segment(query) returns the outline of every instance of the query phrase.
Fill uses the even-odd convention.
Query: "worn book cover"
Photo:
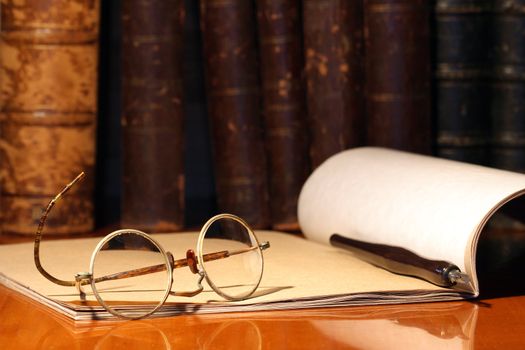
[[[264,140],[260,93],[259,67],[257,51],[257,40],[256,13],[254,5],[251,1],[239,0],[226,1],[218,0],[202,0],[200,17],[203,39],[208,113],[211,125],[212,144],[215,169],[214,175],[218,210],[235,214],[243,217],[256,228],[264,228],[270,226],[270,214],[268,196],[267,163]]]
[[[123,2],[122,13],[123,36],[122,41],[122,112],[123,160],[121,214],[121,225],[128,227],[133,227],[149,232],[164,232],[181,230],[184,224],[184,136],[183,84],[182,80],[184,5],[183,0],[159,1],[130,0]]]
[[[257,15],[262,96],[262,111],[264,123],[265,142],[268,156],[269,187],[272,227],[277,230],[298,230],[297,215],[297,201],[300,190],[309,172],[309,143],[302,74],[303,63],[301,14],[300,1],[292,1],[258,0],[257,5]]]
[[[342,150],[363,144],[365,120],[363,91],[364,87],[363,4],[362,0],[355,1],[335,0],[305,0],[303,4],[303,24],[307,110],[311,140],[310,151],[311,164],[314,169],[330,156]]]
[[[41,214],[41,210],[60,188],[78,173],[84,171],[88,174],[86,183],[72,193],[67,204],[58,208],[57,214],[50,218],[49,234],[66,234],[91,231],[93,227],[93,188],[95,157],[95,134],[97,103],[97,83],[99,12],[99,0],[70,1],[62,0],[50,0],[17,2],[1,0],[0,83],[1,94],[0,113],[0,161],[2,233],[33,234]]]
[[[421,153],[430,153],[432,142],[431,134],[430,45],[430,9],[428,0],[365,0],[366,99],[367,127],[367,145],[386,147]]]
[[[524,173],[525,169],[525,44],[524,38],[525,28],[525,3],[521,1],[507,1],[505,2],[496,2],[493,10],[492,21],[491,65],[492,71],[490,120],[491,124],[491,143],[490,150],[491,166]]]
[[[434,77],[433,81],[435,97],[433,109],[435,118],[436,148],[437,155],[445,158],[486,165],[489,163],[489,152],[491,97],[489,56],[491,43],[491,1],[455,0],[437,0],[433,10],[433,45]]]

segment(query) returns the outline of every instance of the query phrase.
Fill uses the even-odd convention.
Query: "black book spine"
[[[488,140],[490,124],[490,70],[488,66],[488,49],[490,45],[490,34],[491,6],[489,1],[457,0],[437,0],[434,9],[434,52],[435,74],[434,84],[435,100],[434,110],[436,125],[436,154],[441,157],[475,163],[484,164],[488,163]]]
[[[491,165],[500,168],[525,173],[525,1],[521,0],[495,2],[493,18],[492,39],[493,39],[491,52],[493,79],[491,86],[491,114],[492,128]]]

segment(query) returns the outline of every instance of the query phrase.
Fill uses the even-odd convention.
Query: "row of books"
[[[296,212],[298,194],[307,176],[328,157],[344,149],[367,144],[429,154],[525,172],[524,73],[525,1],[423,0],[200,0],[199,14],[205,84],[218,211],[239,214],[254,227],[298,231]],[[85,232],[93,229],[93,178],[95,162],[96,99],[100,1],[82,3],[42,0],[21,5],[2,4],[1,75],[1,220],[3,233],[32,234],[46,201],[81,170],[88,173],[87,182],[68,195],[68,202],[50,222],[49,234]],[[190,98],[185,90],[185,23],[190,7],[182,0],[152,2],[128,0],[122,2],[122,116],[123,165],[121,211],[121,224],[149,231],[176,231],[184,229],[185,191],[184,145],[185,105]]]

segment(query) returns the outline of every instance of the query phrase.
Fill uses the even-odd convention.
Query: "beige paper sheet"
[[[360,240],[404,247],[426,258],[450,261],[457,265],[472,278],[477,295],[478,289],[475,267],[475,256],[477,241],[485,224],[492,214],[506,202],[523,194],[525,187],[525,175],[463,163],[380,148],[366,147],[342,152],[330,158],[314,171],[303,187],[299,200],[299,223],[305,235],[310,239],[327,244],[331,233],[337,233]]]
[[[171,311],[166,311],[167,314],[184,312],[211,312],[313,307],[360,304],[393,303],[439,299],[456,299],[460,297],[457,293],[445,290],[418,279],[395,275],[370,265],[339,249],[309,241],[286,233],[264,231],[257,233],[260,240],[268,240],[272,247],[264,251],[265,267],[263,278],[256,297],[237,303],[226,302],[206,285],[204,293],[192,298],[176,297],[169,296],[168,303],[177,306]],[[0,282],[17,282],[18,290],[25,292],[20,286],[26,286],[37,294],[31,296],[37,298],[45,297],[50,300],[67,302],[80,300],[75,288],[55,285],[40,275],[33,262],[33,244],[0,245]],[[42,264],[49,272],[57,277],[72,280],[75,273],[88,270],[91,253],[99,239],[83,239],[48,241],[44,239],[41,248]],[[194,248],[197,238],[197,233],[174,233],[153,235],[165,249],[172,252],[176,258],[183,257],[186,248]],[[197,279],[186,267],[174,273],[174,289],[194,289]],[[117,300],[129,300],[127,296],[117,294],[113,297]],[[87,287],[88,300],[95,300]],[[416,290],[425,292],[419,293],[411,293]],[[71,311],[71,317],[78,317]]]

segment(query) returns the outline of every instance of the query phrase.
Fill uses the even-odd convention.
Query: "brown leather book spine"
[[[365,113],[363,91],[364,82],[363,43],[363,0],[352,1],[342,0],[304,0],[303,5],[303,24],[305,60],[305,73],[307,89],[307,107],[311,138],[310,152],[312,167],[316,167],[330,156],[342,150],[362,144]]]
[[[492,16],[493,30],[493,38],[491,54],[491,64],[493,76],[491,86],[491,109],[490,107],[492,130],[491,159],[491,165],[500,168],[525,173],[525,42],[524,38],[525,28],[525,0],[511,0],[513,1],[497,2]]]
[[[17,2],[1,0],[0,82],[1,95],[0,116],[0,160],[2,231],[8,233],[34,235],[42,210],[53,197],[82,171],[87,172],[87,178],[58,203],[56,210],[49,218],[45,234],[71,234],[93,230],[93,188],[95,153],[95,125],[96,127],[99,0],[88,1],[50,0]]]
[[[260,107],[259,81],[256,40],[256,16],[255,9],[251,1],[241,0],[201,0],[201,24],[203,35],[208,111],[211,123],[212,135],[212,146],[214,151],[215,177],[218,210],[239,215],[255,228],[268,227],[270,223],[268,195],[267,167],[263,136],[263,128]]]
[[[299,229],[297,218],[297,198],[309,171],[308,134],[302,78],[302,66],[303,68],[300,1],[276,0],[257,0],[257,11],[261,68],[263,112],[268,159],[272,227],[277,230],[292,231]]]
[[[430,61],[430,19],[429,2],[425,0],[365,0],[366,98],[367,118],[367,144],[423,153],[430,153],[432,144],[431,135],[431,111],[430,107],[431,97],[430,82],[431,78]]]
[[[182,0],[164,1],[129,0],[122,2],[122,60],[123,71],[122,80],[123,111],[122,116],[123,154],[123,187],[121,207],[121,225],[137,228],[148,232],[173,231],[182,229],[184,224],[184,169],[182,59],[184,9]]]

